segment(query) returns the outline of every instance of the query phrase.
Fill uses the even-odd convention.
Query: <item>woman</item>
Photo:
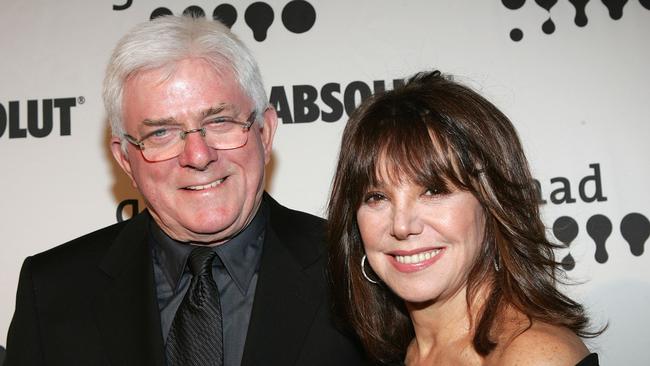
[[[582,306],[556,290],[557,266],[552,252],[555,246],[546,239],[544,226],[539,216],[537,194],[522,147],[512,124],[497,108],[473,91],[450,80],[437,72],[417,74],[403,86],[368,99],[359,107],[346,126],[329,206],[330,274],[336,311],[352,326],[373,359],[383,364],[437,365],[598,365],[597,355],[590,353],[580,338],[599,334],[587,330],[588,320]]]

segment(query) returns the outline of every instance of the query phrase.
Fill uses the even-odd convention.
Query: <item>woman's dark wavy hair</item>
[[[378,163],[386,164],[394,178],[411,181],[424,187],[434,187],[443,192],[458,189],[472,193],[480,203],[485,213],[486,223],[482,252],[468,275],[467,304],[475,304],[479,290],[488,289],[487,297],[473,320],[473,346],[478,353],[485,356],[497,346],[490,334],[501,310],[507,305],[515,307],[530,319],[567,327],[581,337],[592,337],[599,333],[587,330],[588,319],[582,306],[555,289],[560,275],[553,251],[557,246],[547,240],[538,207],[538,193],[516,131],[509,119],[492,104],[472,90],[435,71],[415,75],[402,86],[373,96],[363,102],[350,118],[344,130],[339,159],[328,208],[329,276],[335,311],[343,323],[351,325],[373,360],[383,363],[401,362],[414,332],[403,302],[383,284],[373,285],[363,278],[360,265],[364,252],[356,217],[356,213],[368,188],[376,184]]]

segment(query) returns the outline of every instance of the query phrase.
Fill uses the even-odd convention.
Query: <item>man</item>
[[[256,63],[242,43],[222,23],[186,17],[164,17],[138,26],[120,41],[110,60],[104,84],[104,100],[112,129],[111,151],[144,199],[148,209],[127,222],[110,226],[25,260],[20,277],[15,314],[9,331],[6,365],[353,365],[362,362],[356,343],[334,329],[329,315],[324,274],[323,220],[283,207],[264,192],[264,168],[269,160],[277,122],[275,110],[269,106]]]

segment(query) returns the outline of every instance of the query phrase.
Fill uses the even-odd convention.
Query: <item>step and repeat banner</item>
[[[540,201],[549,236],[564,246],[556,252],[570,280],[578,284],[564,288],[571,296],[585,303],[597,325],[610,324],[604,335],[586,342],[600,356],[603,365],[650,365],[650,254],[644,250],[650,234],[650,162],[650,151],[650,1],[462,0],[363,0],[295,1],[121,0],[88,1],[4,0],[0,6],[0,219],[0,345],[4,346],[13,310],[19,271],[25,257],[46,250],[83,234],[124,219],[143,209],[144,203],[108,153],[109,132],[99,94],[108,56],[118,39],[135,24],[160,15],[189,13],[224,20],[253,51],[260,65],[271,103],[277,108],[280,119],[266,189],[285,205],[323,216],[343,128],[349,115],[360,100],[418,71],[438,69],[482,93],[510,117],[520,134],[541,192]]]

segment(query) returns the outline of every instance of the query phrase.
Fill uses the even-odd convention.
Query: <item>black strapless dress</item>
[[[576,366],[599,366],[599,364],[598,355],[595,353],[591,353],[578,363]]]
[[[598,356],[596,353],[592,353],[588,355],[575,366],[599,366],[599,363]],[[393,366],[404,366],[404,363],[394,364]]]

